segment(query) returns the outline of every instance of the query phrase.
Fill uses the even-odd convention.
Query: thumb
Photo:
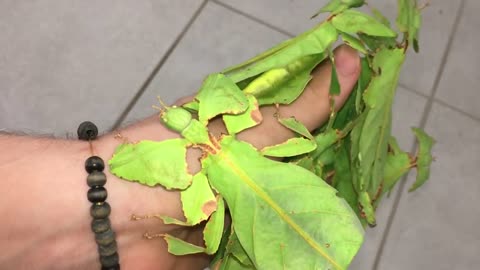
[[[312,74],[313,78],[309,83],[300,97],[289,105],[279,107],[279,115],[282,117],[288,117],[292,116],[305,125],[310,130],[314,130],[327,120],[330,114],[330,99],[329,94],[332,65],[330,61],[324,61],[313,70]],[[360,58],[357,52],[349,46],[343,45],[334,50],[334,55],[338,78],[341,90],[340,94],[334,97],[336,110],[340,109],[343,105],[351,92],[358,79],[361,67],[360,62]],[[239,134],[239,138],[243,140],[248,141],[260,149],[266,146],[280,143],[293,136],[292,132],[281,126],[273,116],[278,109],[268,106],[261,109],[264,118],[261,124],[245,131]]]
[[[316,67],[312,73],[313,77],[305,90],[304,94],[292,104],[288,109],[295,113],[298,120],[302,121],[310,130],[317,128],[328,119],[330,112],[330,98],[329,94],[332,65],[330,61],[325,61]],[[337,74],[341,89],[340,94],[334,97],[336,110],[340,109],[346,101],[357,81],[360,73],[360,60],[357,51],[346,45],[342,45],[335,50],[334,55]],[[310,110],[301,109],[299,108],[310,108]]]

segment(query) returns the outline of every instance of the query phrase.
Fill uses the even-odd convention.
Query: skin
[[[87,175],[83,167],[85,159],[91,156],[89,143],[78,141],[8,135],[0,135],[0,147],[4,154],[0,155],[0,188],[3,192],[0,198],[0,215],[2,219],[0,234],[0,269],[100,269],[97,248],[90,227],[91,218],[89,214],[90,202],[85,198],[88,187],[85,182]],[[111,219],[116,236],[122,269],[202,269],[208,265],[210,258],[205,255],[195,255],[178,257],[168,254],[165,242],[161,239],[147,240],[141,236],[145,233],[169,233],[198,245],[202,245],[201,226],[190,229],[164,224],[158,219],[131,221],[131,214],[149,214],[156,213],[182,219],[183,215],[178,192],[166,190],[160,187],[152,188],[119,179],[105,170],[107,181],[108,201],[112,208]],[[328,95],[331,64],[325,61],[313,71],[314,77],[302,95],[294,103],[278,108],[281,117],[294,116],[312,131],[329,117],[329,105]],[[262,124],[240,133],[237,138],[249,142],[258,148],[283,142],[294,134],[279,124],[274,117],[276,107],[263,107],[261,111],[264,117]],[[341,107],[354,86],[360,71],[360,62],[357,53],[349,47],[343,46],[334,51],[341,90],[341,94],[335,98],[337,109]],[[134,141],[143,140],[164,140],[179,136],[159,124],[158,116],[153,116],[120,131],[124,140]],[[93,142],[94,154],[103,158],[106,163],[122,140],[115,137],[116,132],[102,136]],[[193,172],[199,170],[198,153],[191,150],[188,154],[189,169]],[[223,123],[217,120],[210,124],[210,131],[218,136],[225,131]],[[184,103],[187,99],[179,100],[178,104]]]

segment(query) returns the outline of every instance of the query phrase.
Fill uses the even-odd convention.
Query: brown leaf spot
[[[328,243],[325,244],[326,248],[330,248],[330,244]]]
[[[217,206],[217,204],[215,200],[211,200],[207,202],[202,206],[202,212],[209,216],[216,210]]]

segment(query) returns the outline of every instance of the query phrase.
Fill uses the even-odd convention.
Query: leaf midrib
[[[221,157],[222,161],[226,162],[229,166],[243,181],[248,186],[263,200],[276,212],[277,212],[281,219],[282,219],[296,232],[315,250],[321,255],[335,267],[335,269],[343,269],[334,259],[327,254],[323,248],[314,241],[313,241],[311,236],[306,232],[292,219],[283,210],[269,195],[265,192],[246,174],[244,170],[240,168],[233,162],[222,152],[217,154]]]

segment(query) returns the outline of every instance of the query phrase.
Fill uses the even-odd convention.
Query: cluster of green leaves
[[[111,172],[125,179],[152,186],[161,185],[168,189],[180,190],[185,220],[158,215],[165,223],[191,227],[204,222],[204,246],[197,246],[168,234],[164,235],[171,253],[181,255],[204,252],[215,256],[211,266],[215,269],[346,269],[362,244],[365,224],[376,225],[375,211],[382,197],[392,189],[397,181],[412,168],[417,168],[417,179],[411,190],[418,188],[428,179],[433,139],[419,129],[413,129],[420,146],[415,158],[401,150],[391,133],[392,107],[400,71],[409,42],[417,44],[421,16],[415,0],[399,0],[398,29],[405,34],[402,41],[397,41],[397,34],[377,10],[373,17],[351,9],[363,5],[364,1],[353,0],[333,0],[320,11],[332,13],[327,20],[297,37],[286,41],[243,63],[207,77],[194,100],[182,107],[165,107],[161,114],[161,120],[169,128],[181,134],[181,138],[158,142],[150,141],[121,144],[109,162]],[[236,138],[236,134],[261,123],[260,106],[292,103],[301,94],[310,80],[313,68],[328,57],[334,63],[331,47],[339,38],[363,54],[362,71],[355,89],[339,112],[332,111],[328,122],[312,133],[294,118],[278,118],[279,123],[298,135],[280,144],[258,149]],[[189,172],[186,160],[187,148],[202,149],[202,170],[193,175]],[[218,138],[210,134],[207,127],[210,120],[221,116],[229,133]],[[336,95],[341,91],[334,64],[332,65],[330,95]],[[225,227],[225,217],[229,213],[232,223]],[[281,157],[284,161],[274,161],[267,157]]]

